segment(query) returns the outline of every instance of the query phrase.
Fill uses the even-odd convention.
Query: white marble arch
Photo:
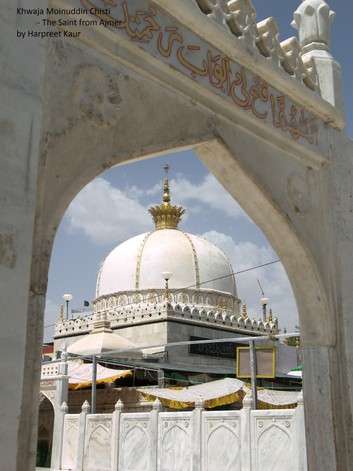
[[[206,448],[204,451],[204,471],[241,471],[241,448],[240,439],[233,429],[226,424],[221,422],[221,424],[215,427],[209,434],[205,441]]]
[[[87,428],[85,440],[84,465],[83,468],[86,471],[111,471],[111,420],[107,418],[97,419],[97,417],[88,417],[87,424]]]
[[[62,465],[63,469],[75,469],[76,465],[78,444],[79,428],[79,414],[66,414],[64,421],[63,441],[62,456]]]
[[[158,465],[158,471],[192,471],[192,437],[190,431],[190,422],[180,419],[175,420],[171,421],[162,420],[159,425],[159,442]]]
[[[292,439],[290,435],[282,426],[275,422],[271,422],[273,423],[260,433],[257,439],[256,448],[256,458],[254,471],[283,471],[284,469],[287,471],[297,471],[296,462],[293,456],[292,447]]]
[[[55,399],[55,390],[51,390],[45,391],[47,390],[41,390],[40,393],[40,402],[45,399],[45,398],[49,400],[49,401],[52,405],[55,413],[57,405],[56,406]]]

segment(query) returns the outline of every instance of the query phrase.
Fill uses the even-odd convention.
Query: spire
[[[273,313],[271,308],[270,311],[268,320],[269,322],[273,322]]]
[[[170,203],[170,193],[168,176],[169,168],[170,168],[168,164],[167,164],[162,168],[164,168],[166,176],[165,177],[163,187],[163,203],[168,204]]]
[[[242,314],[241,312],[243,319],[248,319],[247,306],[248,305],[244,304],[242,306]]]
[[[168,181],[169,164],[164,166],[165,173],[165,177],[163,185],[163,200],[162,204],[151,207],[149,211],[153,218],[155,225],[156,230],[163,229],[177,229],[178,223],[180,222],[181,218],[185,211],[181,206],[175,206],[170,204],[171,198],[170,199],[169,179]]]

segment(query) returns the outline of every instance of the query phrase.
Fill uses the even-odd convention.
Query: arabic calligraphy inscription
[[[290,135],[295,141],[305,141],[313,145],[317,145],[320,120],[279,92],[262,79],[221,53],[181,25],[177,25],[176,20],[154,6],[146,0],[119,1],[108,1],[112,7],[109,15],[96,15],[100,20],[100,24],[110,29],[121,31],[131,40],[137,42],[152,55],[159,58],[192,79],[206,86],[211,86],[216,93],[231,101],[237,106],[251,113],[257,118]],[[107,0],[79,0],[84,8],[99,8],[107,5]]]

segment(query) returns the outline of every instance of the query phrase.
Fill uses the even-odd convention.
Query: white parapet
[[[142,413],[128,413],[123,411],[123,405],[119,400],[112,414],[90,414],[88,402],[83,405],[81,414],[67,414],[67,408],[63,407],[63,413],[60,423],[63,429],[60,435],[63,439],[61,443],[63,470],[75,460],[77,470],[86,471],[98,468],[102,471],[114,471],[126,469],[144,469],[152,471],[156,469],[186,469],[196,471],[203,469],[210,471],[230,471],[236,469],[240,471],[259,471],[265,469],[288,471],[306,471],[303,411],[302,401],[298,399],[298,408],[292,409],[251,411],[249,401],[245,399],[242,411],[226,410],[220,411],[204,410],[201,401],[197,402],[193,411],[162,411],[159,402],[155,402],[151,411]]]

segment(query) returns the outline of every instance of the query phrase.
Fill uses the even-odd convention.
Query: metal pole
[[[159,369],[158,372],[158,387],[160,388],[164,388],[165,384],[164,377],[164,371],[163,369]]]
[[[250,357],[251,380],[252,394],[252,409],[255,410],[257,409],[257,387],[256,382],[257,370],[256,351],[255,342],[253,341],[249,341]]]
[[[69,302],[70,301],[66,300],[66,320],[70,319],[69,318]]]
[[[92,377],[91,396],[91,413],[94,414],[96,413],[96,389],[97,369],[97,359],[95,355],[93,355],[92,358]]]

